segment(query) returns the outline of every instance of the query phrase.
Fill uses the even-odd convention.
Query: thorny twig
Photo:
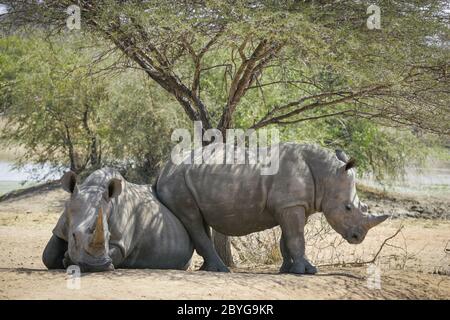
[[[326,264],[318,265],[318,267],[340,266],[361,266],[369,264],[374,263],[380,254],[382,250],[389,240],[390,240],[396,237],[400,232],[403,228],[404,227],[403,225],[399,227],[395,233],[384,240],[377,252],[373,257],[371,260],[360,262],[342,262],[331,264]]]

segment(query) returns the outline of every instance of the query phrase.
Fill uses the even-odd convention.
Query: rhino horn
[[[100,208],[97,217],[95,231],[94,229],[91,245],[94,247],[103,247],[105,242],[104,228],[103,223],[103,213],[102,208]]]
[[[365,226],[366,224],[367,229],[370,229],[381,223],[386,220],[389,216],[387,215],[383,215],[377,216],[373,215],[369,215],[368,217],[367,215]]]

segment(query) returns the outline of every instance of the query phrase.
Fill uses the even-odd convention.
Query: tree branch
[[[239,49],[239,52],[243,60],[233,79],[229,89],[227,103],[223,111],[218,127],[222,131],[230,127],[232,119],[232,116],[240,100],[251,85],[262,71],[265,65],[280,51],[283,46],[283,43],[275,43],[269,44],[267,40],[261,40],[253,52],[251,56],[247,59],[243,51],[248,40],[247,37]]]
[[[385,245],[387,245],[388,241],[394,238],[400,233],[404,226],[403,225],[398,228],[394,234],[385,239],[384,240],[381,245],[372,259],[365,261],[360,262],[356,261],[347,263],[345,262],[336,263],[332,264],[328,264],[318,265],[318,267],[339,266],[361,266],[374,263],[376,262],[376,260],[382,251]]]
[[[385,84],[382,84],[362,89],[356,92],[347,91],[331,92],[323,93],[311,96],[304,97],[298,100],[279,106],[275,107],[269,112],[258,122],[251,127],[253,129],[257,129],[272,123],[279,123],[280,121],[310,110],[343,103],[382,89],[389,86]],[[321,102],[320,100],[313,102],[278,116],[272,116],[277,112],[293,107],[297,106],[308,100],[330,97],[336,95],[341,97],[330,101]],[[342,95],[347,94],[346,97]]]

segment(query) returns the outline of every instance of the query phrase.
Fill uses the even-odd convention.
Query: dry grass
[[[234,255],[237,259],[237,264],[251,264],[255,265],[262,264],[279,264],[282,260],[279,244],[281,233],[279,227],[277,227],[272,229],[256,233],[241,237],[233,237],[232,240]]]
[[[444,230],[450,231],[450,222],[440,221],[432,221],[412,219],[387,221],[382,225],[371,230],[363,243],[355,246],[348,243],[330,227],[322,215],[318,214],[312,217],[305,230],[306,254],[313,264],[320,267],[338,267],[361,266],[374,264],[383,270],[413,270],[419,272],[446,274],[450,272],[450,240]],[[242,237],[232,238],[234,256],[238,265],[281,265],[282,259],[279,244],[281,232],[279,227]]]

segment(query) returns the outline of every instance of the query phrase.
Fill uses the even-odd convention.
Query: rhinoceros
[[[61,180],[62,187],[71,194],[70,199],[66,202],[64,211],[53,230],[53,234],[43,253],[43,262],[48,269],[55,269],[66,268],[70,265],[74,264],[79,266],[82,272],[106,271],[118,268],[184,269],[188,268],[194,250],[192,242],[186,230],[177,218],[156,198],[152,186],[148,185],[138,185],[127,182],[117,171],[109,168],[95,170],[81,185],[77,185],[75,173],[70,171],[65,173]]]
[[[276,144],[279,156],[278,170],[274,175],[261,175],[262,163],[229,164],[222,162],[224,152],[211,152],[206,157],[220,157],[219,162],[208,158],[201,164],[191,164],[186,161],[180,163],[170,160],[159,175],[156,187],[157,196],[182,222],[191,236],[196,250],[204,259],[201,270],[225,272],[229,271],[215,251],[208,226],[223,234],[231,236],[241,236],[280,225],[282,233],[280,244],[283,261],[280,272],[301,274],[305,273],[314,274],[318,269],[310,263],[305,255],[304,227],[309,216],[317,212],[322,212],[333,229],[350,243],[357,244],[362,242],[369,229],[384,221],[389,216],[375,216],[367,213],[368,207],[360,201],[356,193],[354,162],[342,152],[335,153],[317,146],[291,143]],[[193,155],[197,154],[194,149]]]

